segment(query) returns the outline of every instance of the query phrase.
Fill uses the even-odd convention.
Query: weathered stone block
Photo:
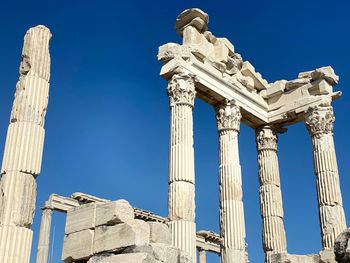
[[[97,260],[95,257],[94,261],[88,261],[88,263],[161,263],[161,262],[154,259],[153,257],[146,253],[135,253],[131,254],[124,254],[112,255],[98,258]]]
[[[330,84],[334,86],[334,85],[338,84],[339,78],[339,76],[335,74],[335,73],[332,67],[328,66],[326,67],[318,68],[311,73],[311,76],[313,80],[325,79]]]
[[[134,213],[133,209],[129,203],[125,200],[118,200],[116,201],[115,201],[99,204],[96,205],[96,215],[95,226],[106,225],[115,225],[115,224],[127,222],[134,219]]]
[[[67,212],[67,216],[65,229],[65,233],[68,234],[88,229],[94,228],[95,226],[96,203],[91,203],[83,205],[82,205],[75,208],[71,209]]]
[[[93,230],[83,230],[83,231],[72,233],[65,236],[63,245],[62,256],[62,260],[67,263],[69,263],[78,260],[85,259],[89,257],[93,254],[93,244],[94,234]]]
[[[10,222],[17,226],[21,226],[28,227],[32,225],[33,220],[33,216],[35,208],[36,192],[36,181],[33,175],[25,173],[13,171],[9,171],[2,175],[0,186],[0,192],[2,195],[0,199],[0,225],[10,225]],[[7,203],[6,200],[10,200]]]
[[[179,254],[179,250],[176,248],[169,245],[164,244],[160,243],[151,243],[151,244],[143,246],[134,246],[126,249],[123,253],[146,253],[150,255],[157,260],[161,262],[172,263],[178,263]]]
[[[124,248],[135,245],[140,246],[149,244],[150,238],[150,229],[149,225],[145,222],[140,220],[133,220],[128,222],[112,226],[102,226],[96,227],[95,231],[94,244],[94,253],[100,253],[106,251],[118,251]]]
[[[168,226],[162,223],[156,222],[148,222],[148,223],[150,227],[150,242],[153,243],[158,243],[171,244],[171,234],[169,229]]]

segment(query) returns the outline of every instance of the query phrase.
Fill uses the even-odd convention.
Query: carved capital
[[[174,74],[170,80],[169,80],[167,89],[167,93],[169,97],[170,106],[174,106],[178,104],[184,104],[193,107],[196,93],[195,88],[195,79],[193,75],[184,73],[177,73],[179,74]]]
[[[239,131],[241,117],[240,108],[236,105],[234,101],[230,101],[226,100],[224,103],[216,107],[216,117],[218,129],[219,131],[224,130],[234,130]]]
[[[335,119],[332,106],[316,106],[311,108],[310,108],[305,117],[305,123],[308,130],[311,136],[318,136],[322,134],[332,134],[333,132],[333,128]]]
[[[49,207],[43,207],[42,210],[42,216],[51,216],[53,212],[53,208]]]
[[[278,135],[277,131],[273,128],[270,126],[264,126],[262,127],[257,129],[256,132],[256,137],[257,149],[260,150],[268,149],[277,151]]]

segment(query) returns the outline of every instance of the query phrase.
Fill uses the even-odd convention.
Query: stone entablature
[[[330,66],[324,67],[311,71],[299,73],[297,78],[293,80],[279,80],[269,84],[255,69],[249,61],[244,61],[241,56],[236,52],[233,44],[226,38],[215,37],[212,32],[208,31],[208,15],[199,9],[194,8],[185,11],[177,17],[176,29],[183,41],[182,45],[174,43],[165,44],[159,48],[158,59],[163,61],[164,65],[160,74],[167,80],[171,78],[173,74],[180,72],[186,72],[196,77],[196,86],[197,96],[214,105],[221,103],[224,99],[235,100],[237,105],[242,108],[243,122],[254,128],[266,124],[279,123],[287,125],[303,120],[304,115],[310,107],[319,105],[326,100],[333,100],[341,96],[341,92],[334,92],[333,88],[338,82],[339,78]]]

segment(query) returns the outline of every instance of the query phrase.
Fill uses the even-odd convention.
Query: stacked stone
[[[137,263],[185,263],[190,262],[190,257],[170,245],[171,241],[171,235],[168,227],[164,224],[157,222],[147,222],[140,220],[134,218],[134,210],[126,200],[119,200],[105,203],[91,203],[74,208],[68,211],[65,231],[65,235],[62,256],[62,260],[67,263],[75,262],[102,263],[130,262]]]
[[[51,36],[50,30],[43,26],[38,26],[28,30],[25,36],[20,69],[20,76],[16,86],[16,91],[8,129],[1,170],[0,195],[0,261],[8,263],[25,263],[29,262],[32,240],[32,231],[30,230],[33,220],[36,198],[36,178],[40,173],[45,132],[44,123],[48,102],[50,71],[50,64],[49,43]]]
[[[266,262],[270,262],[270,255],[284,253],[287,251],[286,242],[286,237],[283,219],[283,214],[282,197],[280,185],[279,166],[277,154],[277,139],[278,141],[277,132],[270,126],[264,126],[264,127],[257,129],[256,136],[258,155],[259,176],[260,188],[260,199],[261,215],[263,223],[263,245],[266,256]]]

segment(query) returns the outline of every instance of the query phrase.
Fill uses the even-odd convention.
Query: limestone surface
[[[134,220],[126,223],[122,223],[117,225],[111,226],[102,226],[96,227],[95,231],[94,242],[94,254],[103,252],[108,251],[117,251],[130,246],[139,246],[149,244],[150,240],[150,229],[149,225],[145,222],[140,220]]]
[[[134,213],[133,209],[129,203],[127,201],[123,200],[118,200],[116,201],[109,202],[102,204],[98,204],[96,207],[96,215],[95,226],[108,225],[114,225],[120,223],[124,223],[134,219]]]

